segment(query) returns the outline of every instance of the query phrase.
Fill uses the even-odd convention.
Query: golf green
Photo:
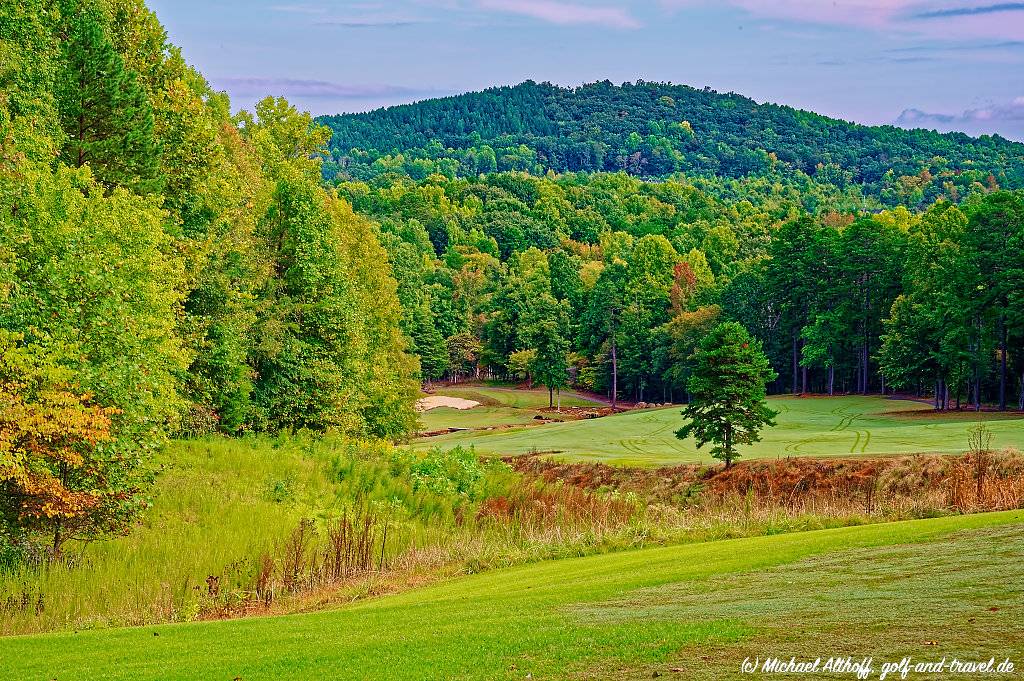
[[[769,397],[769,405],[779,412],[776,426],[764,429],[761,442],[739,449],[743,458],[826,457],[928,453],[957,453],[966,450],[969,428],[983,421],[993,433],[992,446],[1024,448],[1024,419],[1020,415],[986,412],[936,412],[926,403],[873,396],[845,396],[841,397]],[[545,451],[562,459],[637,465],[666,465],[712,461],[707,447],[698,450],[693,439],[679,440],[674,433],[684,424],[680,406],[651,410],[636,410],[608,417],[501,430],[458,433],[417,441],[416,448],[472,446],[482,454],[512,455]]]

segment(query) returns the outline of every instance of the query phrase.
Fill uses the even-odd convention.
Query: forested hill
[[[775,172],[804,174],[841,187],[852,182],[891,205],[915,176],[948,195],[978,182],[1009,188],[1024,187],[1024,145],[994,135],[975,139],[964,134],[859,125],[776,104],[759,104],[750,98],[680,85],[641,82],[619,86],[606,81],[570,88],[529,81],[517,85],[355,114],[319,118],[334,132],[330,145],[334,163],[327,163],[325,172],[363,180],[397,169],[415,177],[429,173],[468,175],[496,170],[522,170],[539,174],[548,171],[621,171],[644,177],[664,177],[676,172],[733,178]]]

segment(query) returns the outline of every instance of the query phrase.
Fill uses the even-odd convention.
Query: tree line
[[[995,136],[972,138],[963,134],[858,125],[783,106],[759,103],[741,95],[666,83],[640,82],[617,85],[605,81],[569,88],[531,82],[356,114],[320,117],[319,121],[331,128],[330,156],[324,166],[325,177],[365,181],[397,172],[421,180],[434,173],[457,178],[502,171],[521,171],[536,175],[572,172],[626,172],[637,177],[666,178],[680,172],[692,177],[737,178],[767,176],[802,182],[808,179],[841,190],[854,190],[887,207],[905,205],[920,209],[942,196],[955,200],[968,193],[973,183],[996,184],[1010,189],[1024,187],[1024,145]]]
[[[330,133],[281,99],[265,99],[250,113],[232,114],[227,95],[215,92],[168,41],[163,28],[141,0],[29,0],[0,6],[0,558],[16,554],[44,536],[54,556],[69,538],[90,538],[123,532],[144,507],[153,474],[151,455],[169,435],[230,434],[304,428],[397,438],[414,429],[418,367],[397,324],[402,315],[395,282],[373,224],[321,183],[320,159]]]
[[[1022,229],[1022,193],[978,186],[958,204],[941,199],[922,212],[900,208],[867,212],[852,209],[842,195],[823,195],[814,212],[808,211],[804,196],[764,189],[761,179],[739,182],[732,197],[714,196],[701,181],[646,182],[623,174],[570,174],[540,178],[523,173],[495,173],[472,180],[433,176],[418,183],[408,178],[338,184],[357,210],[377,219],[398,278],[404,331],[411,338],[426,380],[485,375],[533,380],[555,390],[567,384],[637,401],[686,401],[692,368],[690,357],[702,337],[720,322],[738,321],[761,342],[778,377],[769,386],[774,393],[877,393],[900,391],[936,397],[938,407],[991,402],[1000,408],[1024,400]]]

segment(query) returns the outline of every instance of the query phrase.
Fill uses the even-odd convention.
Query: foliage
[[[736,445],[748,445],[760,440],[759,431],[765,426],[774,426],[777,413],[765,404],[765,384],[776,377],[759,346],[743,327],[732,321],[714,327],[698,346],[693,355],[693,373],[688,382],[691,401],[682,413],[689,421],[676,433],[679,438],[694,437],[699,448],[708,443],[714,443],[711,455],[724,461],[728,468],[739,455],[736,451]]]
[[[571,88],[527,81],[518,85],[381,109],[369,113],[328,116],[319,119],[332,129],[331,158],[324,168],[328,178],[338,175],[363,181],[398,172],[419,179],[430,173],[471,177],[494,171],[525,171],[539,176],[549,172],[624,172],[645,177],[667,177],[677,172],[724,179],[774,175],[789,183],[802,183],[809,177],[835,194],[859,190],[888,204],[921,205],[953,192],[962,197],[991,173],[1002,187],[1021,188],[1024,180],[1021,145],[996,136],[975,139],[963,134],[856,125],[784,106],[760,104],[740,95],[671,84],[639,81],[616,86],[606,80]]]
[[[151,104],[139,81],[139,74],[127,67],[122,56],[116,51],[106,26],[107,18],[99,5],[88,0],[61,0],[60,5],[60,23],[57,29],[61,49],[60,60],[61,69],[56,78],[56,103],[66,141],[60,156],[61,161],[72,167],[89,166],[97,178],[108,187],[123,186],[141,190],[154,188],[159,162],[159,152],[154,132],[154,118]]]
[[[138,510],[132,502],[135,490],[125,486],[124,470],[131,467],[128,462],[103,450],[113,439],[111,428],[116,409],[103,408],[91,403],[89,395],[79,393],[69,382],[72,372],[56,363],[52,354],[45,353],[42,347],[21,345],[21,337],[0,330],[0,485],[4,490],[0,507],[0,522],[5,536],[15,537],[23,533],[41,533],[49,539],[51,555],[59,558],[67,539],[90,539],[123,532]]]
[[[446,450],[434,449],[411,465],[410,472],[414,491],[422,487],[432,493],[445,496],[463,496],[471,501],[476,500],[480,493],[485,471],[473,449],[456,448]]]
[[[417,363],[399,326],[402,313],[392,272],[374,226],[321,184],[319,154],[329,133],[282,100],[260,101],[254,114],[231,115],[230,103],[187,65],[143,0],[67,0],[45,3],[33,1],[0,7],[0,308],[0,329],[12,352],[27,352],[52,384],[10,398],[20,405],[6,427],[20,443],[35,432],[37,414],[60,407],[94,409],[110,422],[104,435],[68,432],[80,459],[62,456],[68,473],[56,476],[62,484],[103,491],[90,508],[106,508],[116,495],[122,510],[74,529],[68,513],[61,521],[69,535],[95,536],[123,531],[146,502],[152,456],[170,435],[306,427],[401,438],[414,429]],[[11,511],[15,534],[44,532],[40,524]],[[10,386],[35,386],[27,363],[6,379]]]

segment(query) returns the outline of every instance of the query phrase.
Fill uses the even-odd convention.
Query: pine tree
[[[448,350],[443,337],[437,329],[429,303],[428,298],[412,310],[411,339],[413,346],[409,349],[419,357],[422,377],[425,381],[432,381],[441,378],[449,368]]]
[[[681,439],[694,435],[699,449],[709,442],[715,444],[711,451],[713,457],[724,461],[728,468],[739,455],[736,451],[736,445],[751,444],[760,440],[759,432],[763,426],[775,426],[774,419],[777,413],[769,408],[765,402],[766,384],[777,377],[757,342],[739,323],[729,322],[718,325],[706,336],[692,356],[693,373],[688,382],[688,388],[693,398],[682,413],[690,421],[675,434]]]
[[[136,74],[125,66],[122,58],[115,49],[105,29],[106,19],[101,10],[86,0],[63,0],[62,5],[62,21],[60,39],[64,69],[57,79],[56,92],[57,106],[66,141],[61,151],[60,160],[73,167],[89,166],[99,181],[108,187],[123,186],[143,192],[154,190],[159,166],[159,151],[154,135],[154,120],[152,108]]]

